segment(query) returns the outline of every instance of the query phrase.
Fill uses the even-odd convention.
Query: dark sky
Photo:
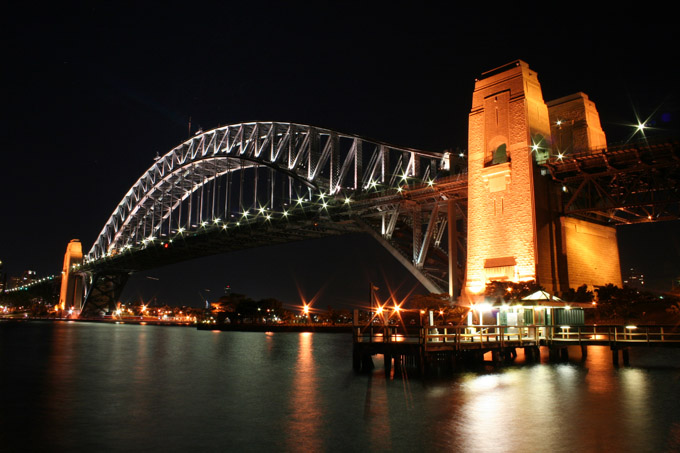
[[[292,121],[353,133],[397,144],[435,151],[467,146],[467,120],[475,78],[485,71],[521,58],[538,73],[546,101],[583,90],[596,103],[609,143],[625,140],[636,117],[652,117],[659,129],[677,128],[678,32],[669,9],[623,4],[594,16],[587,4],[569,3],[560,11],[542,15],[519,8],[490,15],[489,7],[435,1],[416,8],[406,2],[257,2],[187,2],[124,6],[124,2],[59,3],[49,7],[23,1],[3,7],[2,28],[3,69],[1,190],[0,257],[9,276],[30,268],[43,275],[59,272],[67,241],[79,237],[87,252],[119,200],[152,163],[157,153],[164,154],[187,137],[190,117],[192,132],[245,121]],[[203,296],[219,296],[225,284],[254,298],[275,297],[291,303],[299,302],[296,286],[301,286],[306,299],[321,291],[320,306],[365,302],[369,280],[377,280],[382,289],[400,286],[400,293],[423,290],[378,247],[365,237],[268,248],[216,257],[149,273],[155,280],[137,275],[124,293],[124,298],[157,296],[171,304],[197,304]],[[680,269],[677,222],[655,227],[646,226],[620,230],[623,266],[638,266],[664,290]]]

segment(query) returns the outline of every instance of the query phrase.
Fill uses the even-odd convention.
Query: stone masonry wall
[[[615,228],[600,225],[577,219],[561,217],[561,230],[568,258],[568,266],[569,286],[575,289],[584,284],[590,288],[611,283],[621,287],[622,283],[617,239]]]

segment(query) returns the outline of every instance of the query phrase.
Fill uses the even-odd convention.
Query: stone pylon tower
[[[536,73],[524,62],[519,60],[485,73],[476,81],[469,121],[468,180],[468,250],[464,297],[471,301],[477,299],[490,281],[524,281],[535,280],[549,292],[554,293],[585,284],[591,287],[608,283],[620,284],[619,260],[615,229],[583,220],[561,217],[559,211],[559,194],[546,170],[540,166],[551,156],[582,152],[597,152],[607,145],[594,104],[582,92],[545,104]],[[559,143],[553,144],[551,132],[557,137]]]
[[[523,61],[518,61],[485,73],[476,81],[469,122],[468,193],[468,251],[465,290],[467,296],[472,297],[483,292],[486,282],[491,280],[510,281],[533,280],[537,278],[539,262],[539,228],[537,214],[548,196],[537,192],[544,189],[535,181],[536,164],[548,158],[550,146],[550,121],[536,73]]]
[[[82,264],[83,260],[82,246],[79,240],[75,239],[69,242],[64,258],[62,273],[62,278],[59,303],[60,311],[73,310],[72,316],[78,316],[82,308],[83,296],[83,282],[81,277],[74,273],[74,266],[78,266]]]

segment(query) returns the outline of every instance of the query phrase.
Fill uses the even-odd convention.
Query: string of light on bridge
[[[41,284],[46,283],[53,280],[58,277],[61,277],[58,275],[47,276],[42,278],[31,281],[31,282],[21,286],[5,290],[4,293],[11,293],[20,291],[24,291]]]
[[[226,221],[218,217],[209,221],[205,220],[196,225],[191,225],[194,229],[183,226],[178,228],[172,238],[158,242],[158,238],[151,235],[134,244],[128,243],[119,250],[113,249],[108,252],[106,256],[98,259],[91,259],[85,258],[82,264],[71,265],[71,271],[76,272],[84,267],[114,256],[121,252],[131,253],[157,244],[168,249],[174,240],[186,234],[217,229],[226,230],[248,226],[256,223],[265,222],[285,221],[293,217],[297,214],[312,210],[319,212],[327,212],[331,208],[350,209],[355,200],[346,195],[336,196],[320,191],[317,196],[305,197],[298,197],[291,208],[280,211],[271,210],[264,206],[254,209],[246,209],[239,213],[231,216],[238,219]],[[432,179],[421,181],[414,177],[403,173],[398,178],[399,182],[395,188],[387,187],[376,179],[369,182],[367,196],[391,194],[400,194],[404,196],[409,189],[417,189],[425,187],[434,188],[437,183]],[[5,293],[13,293],[30,289],[61,277],[61,275],[57,274],[38,279],[21,286],[5,290]],[[460,157],[464,157],[464,153],[460,153]]]
[[[317,195],[309,198],[298,197],[292,207],[281,211],[271,210],[264,206],[246,209],[237,214],[232,214],[231,217],[235,219],[226,221],[219,217],[209,220],[204,220],[199,224],[179,227],[172,238],[160,241],[161,246],[167,248],[172,244],[173,240],[187,234],[209,229],[220,229],[225,230],[248,226],[255,223],[281,221],[287,220],[299,213],[303,213],[307,210],[315,210],[319,212],[327,212],[331,208],[346,209],[351,209],[351,205],[355,200],[348,196],[333,196],[321,191]],[[408,190],[425,187],[434,188],[436,183],[432,178],[425,181],[420,181],[403,173],[400,177],[400,182],[396,188],[386,188],[379,181],[373,180],[368,185],[369,191],[366,195],[383,195],[389,193],[396,193],[404,196]],[[111,249],[103,259],[114,256],[121,252],[130,252],[137,248],[142,249],[156,244],[159,238],[152,234],[133,244],[128,243],[119,250]],[[91,264],[98,261],[85,259],[83,265]],[[76,270],[80,267],[75,265],[72,269]]]

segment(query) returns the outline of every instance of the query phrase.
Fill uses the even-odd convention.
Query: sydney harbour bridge
[[[88,318],[112,311],[130,274],[198,257],[275,244],[359,232],[372,235],[432,293],[449,293],[452,299],[460,295],[465,276],[467,251],[468,179],[466,154],[412,149],[308,125],[272,122],[254,122],[229,125],[198,134],[156,159],[153,165],[135,182],[116,207],[87,254],[76,251],[71,260],[65,260],[62,278],[81,288],[62,291],[62,308],[74,307]],[[547,147],[538,166],[553,200],[554,215],[578,218],[609,225],[680,219],[680,150],[677,142],[667,140],[655,143],[645,140],[615,147],[566,153]],[[30,288],[17,288],[13,291],[30,291],[42,284],[37,282]]]

